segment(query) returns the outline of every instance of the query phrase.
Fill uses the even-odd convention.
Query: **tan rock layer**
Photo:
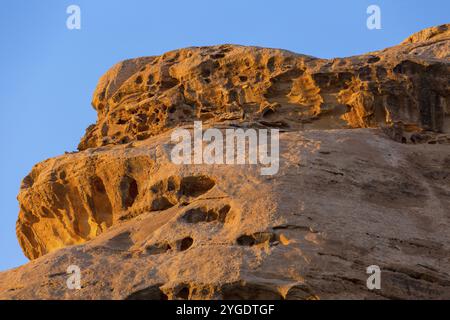
[[[199,119],[208,122],[253,122],[276,125],[295,130],[307,128],[358,128],[371,127],[398,122],[413,124],[420,129],[439,132],[448,130],[449,100],[449,44],[450,32],[445,26],[429,29],[411,37],[401,45],[369,54],[347,58],[327,60],[310,57],[283,50],[229,45],[189,48],[172,51],[160,56],[132,59],[117,64],[101,78],[93,97],[93,106],[98,112],[98,122],[89,127],[79,146],[80,150],[104,145],[125,143],[136,140],[142,140],[183,123]]]
[[[0,299],[418,299],[450,299],[449,255],[450,251],[450,147],[436,144],[407,145],[394,142],[375,129],[313,130],[301,132],[285,132],[280,135],[281,155],[280,171],[276,177],[263,177],[254,166],[175,166],[168,159],[169,133],[135,143],[133,155],[125,145],[95,150],[91,156],[115,158],[124,156],[108,169],[104,167],[96,172],[104,183],[113,211],[114,224],[93,239],[78,245],[65,247],[42,256],[19,268],[0,273]],[[119,189],[121,179],[112,178],[108,172],[120,171],[121,165],[146,153],[160,168],[139,161],[135,164],[150,166],[151,173],[127,174],[137,181],[137,195],[134,202],[126,201],[130,188]],[[46,229],[46,233],[36,233],[40,252],[29,251],[37,255],[54,248],[45,247],[66,233],[76,234],[74,226],[58,227],[58,218],[48,219],[41,216],[32,226],[32,230]],[[371,265],[381,266],[382,290],[368,290],[366,268]],[[81,268],[81,290],[69,290],[66,284],[69,275],[65,272],[71,264]],[[95,221],[96,204],[92,203],[91,213],[85,213],[77,217],[78,225],[86,225],[90,214],[95,218],[89,221],[92,236],[100,219]],[[53,168],[58,171],[79,162],[81,172],[90,158],[74,159],[72,155]],[[68,183],[89,194],[91,185],[78,184],[68,175]],[[61,205],[72,206],[74,199],[66,192],[57,194],[61,198],[69,198]],[[123,204],[132,205],[121,213]],[[87,200],[79,200],[81,205],[88,205]],[[66,238],[70,245],[75,239]],[[152,152],[159,148],[162,154]]]
[[[450,129],[449,59],[438,59],[428,53],[418,54],[409,52],[423,48],[435,48],[448,53],[450,45],[448,28],[442,26],[419,34],[406,44],[370,54],[342,59],[322,60],[282,50],[227,45],[176,50],[157,57],[149,57],[127,60],[116,65],[101,78],[93,97],[93,105],[98,112],[98,122],[88,129],[80,144],[81,153],[66,155],[37,164],[23,182],[19,196],[20,212],[17,224],[17,235],[26,255],[33,259],[64,246],[80,243],[93,238],[115,223],[122,212],[130,211],[134,203],[148,203],[147,194],[138,194],[138,189],[147,184],[154,171],[155,163],[144,155],[129,157],[131,150],[113,157],[85,149],[147,139],[168,129],[200,119],[207,123],[280,127],[286,130],[360,128],[392,124],[386,131],[396,140],[405,142],[406,131],[414,142],[431,140],[422,131],[441,132]]]
[[[450,151],[449,67],[450,37],[448,25],[425,30],[409,38],[401,45],[364,55],[339,59],[323,60],[282,50],[226,45],[176,50],[160,56],[126,60],[116,65],[101,78],[93,97],[93,106],[98,112],[97,123],[89,127],[79,146],[80,152],[69,153],[37,164],[23,181],[19,195],[20,211],[16,229],[20,244],[26,256],[35,260],[17,269],[0,274],[0,298],[28,298],[207,299],[428,298],[450,297],[449,261]],[[170,160],[170,129],[191,123],[200,118],[205,126],[281,128],[280,172],[274,177],[262,177],[255,166],[176,166]],[[382,266],[384,292],[367,292],[365,268],[373,263]],[[68,291],[65,284],[65,270],[69,264],[78,264],[83,270],[83,290]]]

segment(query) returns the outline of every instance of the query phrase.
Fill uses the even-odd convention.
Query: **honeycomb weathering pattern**
[[[450,209],[450,95],[449,86],[450,44],[448,24],[419,32],[395,47],[354,57],[324,60],[283,50],[229,45],[180,49],[159,56],[126,60],[115,65],[100,80],[93,97],[93,105],[98,113],[97,123],[88,128],[76,152],[49,159],[36,165],[23,181],[18,198],[20,207],[16,233],[25,255],[34,261],[16,269],[0,273],[0,298],[105,299],[277,299],[388,298],[449,298]],[[204,165],[175,165],[170,161],[171,129],[182,126],[188,128],[199,118],[206,127],[233,128],[280,128],[280,171],[275,177],[263,177],[256,166]],[[69,264],[79,265],[83,272],[83,290],[71,291],[65,287],[65,270]],[[367,291],[365,267],[379,264],[383,275],[381,291]]]
[[[122,144],[156,135],[165,130],[200,119],[206,123],[251,124],[299,130],[313,128],[365,128],[401,122],[421,129],[439,132],[449,129],[446,121],[449,105],[449,33],[448,26],[444,26],[428,29],[410,37],[402,45],[369,54],[339,59],[326,60],[298,54],[284,50],[228,45],[189,48],[172,51],[156,57],[145,57],[123,61],[116,65],[101,78],[94,94],[92,104],[98,112],[98,122],[89,127],[79,146],[79,150],[111,144]]]

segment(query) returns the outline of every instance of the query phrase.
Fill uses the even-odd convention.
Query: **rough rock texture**
[[[365,55],[341,59],[323,60],[282,50],[226,45],[176,50],[158,57],[142,58],[124,61],[116,65],[101,78],[93,98],[93,106],[98,112],[98,122],[89,127],[79,146],[79,150],[106,145],[142,140],[183,123],[191,123],[195,118],[211,123],[252,123],[289,128],[295,130],[318,128],[362,128],[402,122],[414,131],[427,130],[438,132],[449,130],[448,110],[449,106],[449,32],[447,25],[423,31],[413,36],[402,45]]]
[[[24,266],[0,274],[0,298],[233,299],[430,298],[450,298],[450,58],[450,29],[445,25],[418,32],[397,46],[369,54],[341,59],[325,60],[281,50],[227,45],[176,50],[157,57],[138,58],[118,63],[101,78],[94,94],[93,105],[98,112],[97,123],[89,127],[79,146],[79,152],[66,154],[37,164],[23,181],[19,196],[20,210],[17,226],[17,235],[24,252],[32,261]],[[280,170],[275,176],[261,176],[257,165],[175,165],[170,161],[171,129],[181,126],[188,128],[199,118],[205,127],[280,128]],[[369,291],[366,286],[366,266],[379,265],[382,271],[382,290]],[[65,269],[72,263],[81,267],[82,290],[67,290]]]

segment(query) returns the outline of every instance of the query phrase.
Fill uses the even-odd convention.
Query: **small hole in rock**
[[[196,223],[203,222],[207,221],[208,218],[207,209],[203,207],[200,208],[190,209],[184,215],[182,219],[188,223]]]
[[[190,237],[185,237],[187,238],[182,239],[180,243],[180,251],[184,251],[188,249],[192,246],[194,240]]]
[[[141,84],[143,81],[142,76],[138,76],[135,80],[136,85],[137,84]]]
[[[121,144],[125,144],[129,142],[130,141],[129,137],[126,136],[126,137],[121,138],[119,142]]]
[[[106,190],[103,182],[100,177],[95,176],[92,180],[92,186],[93,186],[95,191],[100,194],[106,194]]]
[[[221,53],[216,53],[218,54],[213,54],[209,56],[213,59],[217,59],[224,58],[225,56],[225,54]]]
[[[179,299],[183,299],[185,300],[189,299],[189,295],[190,291],[188,287],[184,287],[182,288],[177,292],[176,297]]]
[[[173,177],[169,177],[168,181],[167,182],[167,191],[171,192],[176,190],[178,185],[177,180]]]
[[[159,197],[153,200],[151,204],[151,211],[161,211],[166,210],[174,206],[174,202],[173,204],[167,197],[161,196],[163,197]]]
[[[123,205],[126,209],[132,206],[138,194],[138,186],[136,180],[130,177],[127,176],[122,179],[120,186],[121,191],[123,195]]]
[[[251,236],[245,235],[241,235],[237,240],[238,245],[245,246],[253,246],[255,243],[255,239]]]
[[[212,179],[206,176],[200,175],[202,176],[190,176],[182,178],[181,183],[180,190],[183,195],[195,197],[205,193],[209,190],[214,187],[215,183]]]
[[[378,62],[379,60],[380,62],[380,57],[374,56],[372,58],[371,56],[368,60],[368,62],[369,64]]]
[[[229,212],[231,208],[230,205],[226,205],[220,209],[219,212],[219,221],[224,222],[225,222],[226,219]]]
[[[275,114],[275,111],[273,109],[269,108],[267,108],[267,109],[263,111],[262,116],[264,118],[266,118],[270,116]]]
[[[160,285],[156,285],[131,293],[129,296],[125,297],[125,300],[168,300],[168,299],[167,295],[162,292],[159,288],[161,284]]]

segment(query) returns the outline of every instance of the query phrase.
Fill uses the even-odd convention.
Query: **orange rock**
[[[92,103],[98,114],[97,123],[89,127],[79,146],[79,152],[62,155],[37,164],[23,181],[18,198],[20,206],[17,235],[25,256],[35,260],[15,270],[0,273],[0,298],[7,299],[235,299],[450,298],[448,270],[450,169],[450,109],[449,72],[450,33],[447,25],[421,31],[398,46],[354,57],[326,60],[275,49],[226,45],[175,50],[156,57],[137,58],[118,63],[99,80]],[[255,166],[206,165],[175,165],[170,160],[170,130],[181,126],[187,127],[200,118],[206,127],[280,128],[280,168],[277,176],[263,177]],[[365,287],[366,267],[375,264],[382,269],[382,291],[372,292]],[[71,264],[79,265],[83,276],[81,290],[67,290],[65,272]]]

